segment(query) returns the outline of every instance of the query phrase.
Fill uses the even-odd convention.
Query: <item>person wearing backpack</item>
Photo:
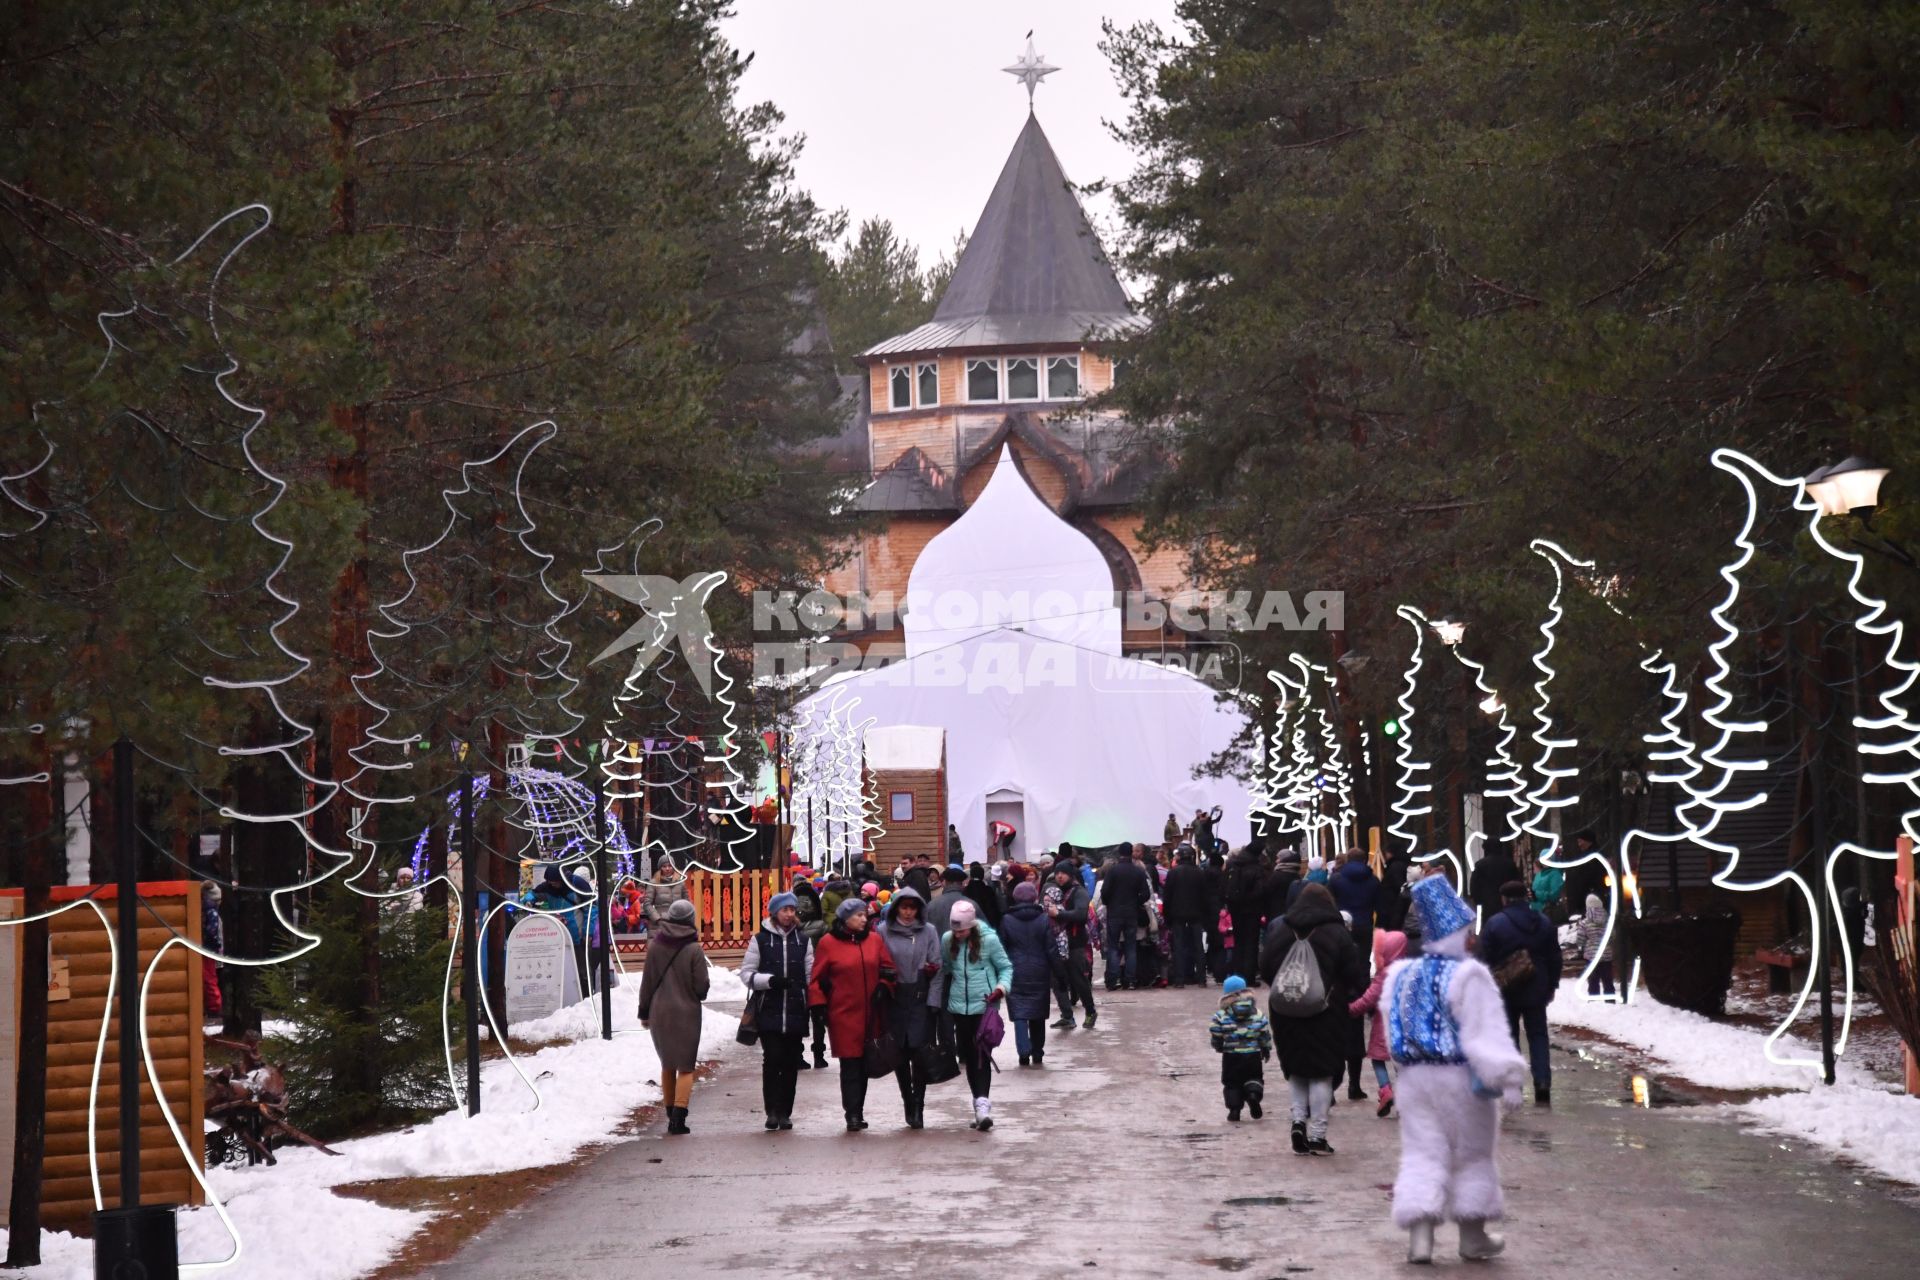
[[[1269,926],[1259,954],[1259,974],[1270,985],[1269,1012],[1275,1044],[1292,1095],[1292,1146],[1297,1155],[1334,1155],[1327,1136],[1334,1081],[1343,1068],[1350,1031],[1349,1003],[1363,993],[1368,985],[1367,958],[1359,951],[1326,885],[1306,882],[1286,915]]]
[[[1503,909],[1486,920],[1478,942],[1479,956],[1493,974],[1500,989],[1510,1032],[1518,1044],[1520,1027],[1524,1024],[1537,1106],[1551,1105],[1551,1067],[1546,1011],[1558,989],[1563,965],[1557,929],[1546,915],[1528,904],[1529,886],[1516,879],[1501,886]]]

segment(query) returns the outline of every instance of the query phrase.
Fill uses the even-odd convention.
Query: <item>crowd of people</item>
[[[776,894],[739,967],[750,996],[740,1038],[761,1045],[765,1128],[791,1130],[799,1072],[836,1065],[846,1130],[866,1130],[869,1082],[893,1076],[907,1129],[924,1128],[928,1086],[965,1078],[973,1130],[991,1131],[993,1058],[1010,1023],[1021,1068],[1044,1068],[1049,1032],[1096,1025],[1095,955],[1107,990],[1220,985],[1206,1034],[1220,1058],[1222,1099],[1230,1122],[1264,1117],[1266,1065],[1276,1059],[1288,1093],[1291,1150],[1302,1156],[1333,1157],[1329,1120],[1337,1093],[1362,1102],[1370,1074],[1380,1119],[1399,1113],[1403,1158],[1394,1207],[1413,1261],[1430,1261],[1437,1222],[1459,1221],[1463,1257],[1491,1257],[1502,1244],[1486,1227],[1502,1208],[1492,1149],[1500,1105],[1517,1105],[1530,1072],[1536,1105],[1551,1105],[1546,1010],[1560,984],[1563,951],[1553,908],[1573,888],[1558,870],[1523,880],[1509,856],[1491,854],[1476,865],[1463,899],[1443,864],[1394,855],[1376,872],[1363,850],[1349,849],[1336,862],[1255,843],[1229,855],[1201,814],[1186,828],[1169,817],[1169,846],[1123,845],[1085,852],[1066,845],[1035,863],[943,864],[933,857],[908,857],[888,876],[864,860],[838,876],[794,866],[789,889]],[[640,1011],[654,1033],[669,1080],[669,1133],[686,1133],[691,1054],[699,1037],[675,1022],[704,992],[704,981],[673,970],[691,946],[681,930],[692,904],[674,899],[647,958]],[[1604,910],[1592,893],[1578,932],[1604,928]]]

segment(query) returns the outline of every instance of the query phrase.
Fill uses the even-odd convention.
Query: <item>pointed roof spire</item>
[[[1114,331],[1135,327],[1139,322],[1039,122],[1029,114],[930,323],[876,345],[863,354],[871,356],[969,347],[1082,341],[1091,330]]]

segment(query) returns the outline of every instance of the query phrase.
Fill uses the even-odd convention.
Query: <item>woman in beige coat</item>
[[[643,906],[644,914],[650,933],[659,929],[667,918],[669,910],[675,902],[690,900],[689,888],[686,876],[678,870],[671,858],[663,855],[655,866],[654,879],[649,883]]]
[[[686,1134],[688,1110],[699,1049],[703,1001],[709,990],[708,961],[698,941],[694,907],[684,898],[672,904],[648,944],[639,999],[639,1018],[649,1032],[661,1064],[661,1088],[667,1109],[669,1134]]]

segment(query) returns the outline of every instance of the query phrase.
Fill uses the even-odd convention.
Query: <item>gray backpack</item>
[[[1269,1015],[1276,1018],[1302,1018],[1315,1016],[1328,1008],[1327,993],[1318,957],[1311,944],[1309,934],[1296,937],[1270,984]]]

